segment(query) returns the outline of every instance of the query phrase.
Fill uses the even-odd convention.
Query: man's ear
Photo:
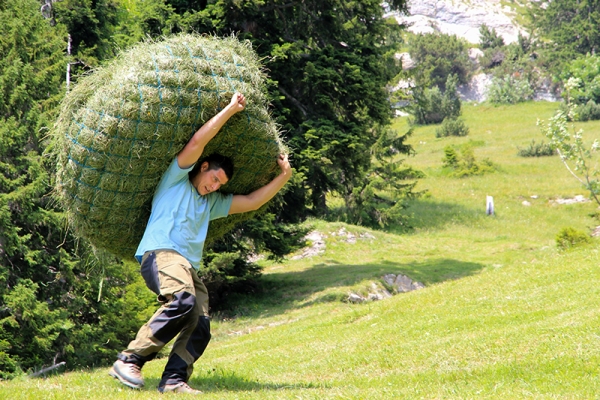
[[[201,165],[200,170],[201,172],[205,172],[209,167],[209,163],[206,161],[204,161]]]

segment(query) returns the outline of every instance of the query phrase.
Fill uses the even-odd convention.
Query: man
[[[223,195],[215,191],[231,179],[234,167],[228,158],[218,155],[211,155],[198,162],[207,144],[218,132],[231,116],[245,108],[246,100],[242,94],[236,92],[228,105],[198,130],[172,163],[163,176],[154,195],[151,214],[144,234],[135,256],[141,264],[141,271],[148,287],[157,294],[162,305],[152,317],[139,331],[126,350],[120,353],[109,374],[128,387],[138,389],[145,385],[140,371],[146,362],[152,360],[166,344],[178,335],[158,387],[159,392],[201,393],[186,384],[193,371],[193,364],[203,353],[210,339],[210,329],[208,309],[208,293],[197,273],[210,220],[257,209],[271,199],[288,181],[292,173],[287,155],[280,155],[277,160],[282,172],[268,184],[247,195]]]

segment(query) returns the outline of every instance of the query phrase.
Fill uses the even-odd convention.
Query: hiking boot
[[[144,386],[144,382],[143,378],[141,374],[141,367],[134,363],[128,363],[121,360],[117,360],[109,372],[109,375],[119,380],[124,385],[134,389],[139,389]]]
[[[166,393],[168,392],[175,393],[198,394],[202,394],[202,392],[198,390],[192,388],[185,382],[181,382],[169,385],[159,386],[158,391],[162,393]]]

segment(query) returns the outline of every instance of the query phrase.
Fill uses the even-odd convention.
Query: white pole
[[[67,53],[69,57],[67,65],[66,80],[66,84],[67,92],[69,91],[70,81],[70,73],[71,65],[70,61],[71,51],[71,45],[72,41],[71,36],[72,35],[68,34],[68,40]]]
[[[486,196],[486,215],[494,215],[494,206],[493,197],[491,196]]]

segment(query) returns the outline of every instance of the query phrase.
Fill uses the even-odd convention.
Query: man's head
[[[217,154],[212,154],[198,161],[194,167],[189,173],[189,178],[191,183],[197,190],[200,195],[205,195],[211,192],[217,191],[220,187],[228,182],[233,175],[234,170],[232,161],[230,158]]]

